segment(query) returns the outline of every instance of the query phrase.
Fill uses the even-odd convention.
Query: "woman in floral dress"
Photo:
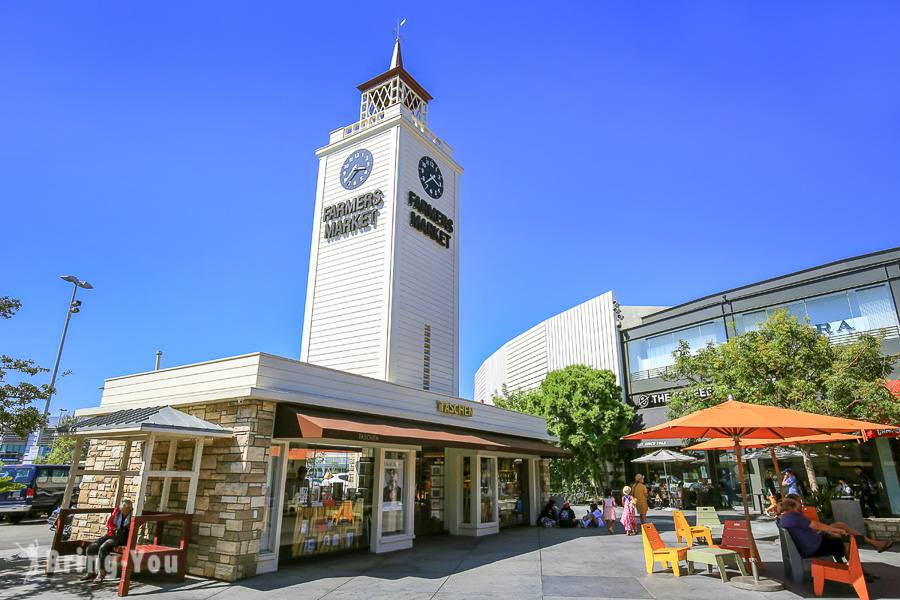
[[[632,489],[629,485],[623,488],[623,513],[621,518],[621,522],[626,530],[626,535],[630,535],[637,534],[638,525],[635,498],[631,495]]]

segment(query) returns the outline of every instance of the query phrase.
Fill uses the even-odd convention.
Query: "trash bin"
[[[860,502],[853,499],[833,499],[831,503],[833,514],[834,522],[842,522],[862,534],[867,535]]]

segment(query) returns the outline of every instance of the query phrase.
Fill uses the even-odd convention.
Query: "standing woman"
[[[641,473],[635,476],[635,482],[632,488],[632,494],[635,500],[636,510],[640,518],[641,524],[646,524],[646,517],[649,507],[649,496],[648,491],[643,482],[644,477]]]

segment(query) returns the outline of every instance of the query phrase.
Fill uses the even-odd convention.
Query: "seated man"
[[[846,552],[841,536],[852,535],[859,541],[863,541],[881,553],[891,547],[894,541],[890,538],[886,541],[877,541],[866,537],[840,522],[829,525],[818,522],[812,521],[802,514],[800,504],[792,498],[786,498],[782,503],[782,512],[779,526],[788,531],[801,555],[805,557],[818,556],[833,556],[846,557]]]
[[[113,549],[118,546],[123,546],[127,544],[132,520],[132,502],[124,498],[118,507],[113,511],[106,524],[107,534],[96,540],[87,546],[87,573],[79,580],[84,581],[103,582],[109,569],[115,564],[110,562],[108,558]]]
[[[602,521],[602,512],[596,503],[591,503],[589,510],[585,516],[581,519],[580,526],[585,528],[588,527],[597,527],[599,528]]]

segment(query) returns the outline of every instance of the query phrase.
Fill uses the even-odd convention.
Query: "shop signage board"
[[[671,398],[671,394],[679,388],[672,388],[667,390],[648,394],[637,394],[630,396],[629,401],[631,405],[637,408],[642,409],[666,406]],[[704,399],[712,396],[713,392],[712,388],[705,388],[697,391],[697,396]]]
[[[436,401],[437,408],[438,412],[467,418],[474,416],[474,407],[443,401]]]

